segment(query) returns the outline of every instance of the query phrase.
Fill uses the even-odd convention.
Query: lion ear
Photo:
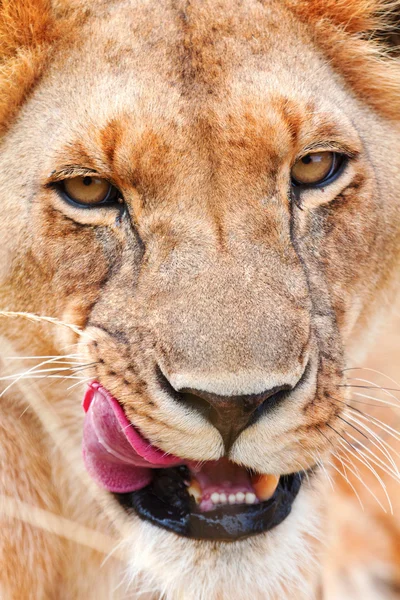
[[[55,21],[50,0],[0,0],[0,134],[4,132],[7,126],[15,115],[18,109],[32,89],[42,72],[50,46],[55,36]]]

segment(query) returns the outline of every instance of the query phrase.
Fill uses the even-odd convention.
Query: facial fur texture
[[[11,598],[77,598],[135,597],[145,589],[149,598],[204,600],[247,597],[273,600],[318,598],[329,589],[333,600],[362,597],[335,586],[341,548],[336,534],[343,526],[335,512],[335,503],[351,516],[356,495],[368,495],[362,484],[370,476],[361,460],[353,469],[351,419],[360,418],[352,407],[346,371],[364,351],[369,333],[395,297],[400,249],[400,216],[398,196],[400,181],[400,65],[385,44],[395,43],[397,3],[374,0],[170,0],[90,0],[0,0],[0,204],[0,310],[47,315],[82,328],[81,337],[64,327],[3,318],[1,352],[45,357],[71,354],[82,363],[82,376],[99,380],[119,401],[130,419],[155,446],[186,459],[201,461],[220,459],[226,450],[218,430],[193,408],[177,401],[160,382],[167,380],[174,389],[197,389],[225,396],[254,394],[283,385],[293,388],[285,401],[240,434],[228,450],[230,460],[261,473],[286,474],[317,467],[316,472],[303,486],[290,516],[275,530],[243,542],[228,544],[185,540],[124,514],[112,497],[89,481],[80,459],[82,420],[79,387],[68,391],[69,380],[18,381],[1,398],[0,458],[7,467],[0,475],[0,494],[92,529],[118,548],[101,570],[105,550],[78,542],[78,529],[59,535],[26,519],[14,530],[6,519],[0,530],[0,598]],[[297,158],[318,150],[342,152],[348,157],[343,173],[332,184],[295,194],[290,186],[290,171]],[[125,202],[118,207],[83,209],[68,203],[57,190],[59,181],[89,173],[106,179],[119,189]],[[379,573],[370,568],[376,548],[371,541],[371,552],[355,553],[355,569],[370,574],[368,589],[378,599],[382,585],[391,594],[400,581],[398,551],[382,552]],[[388,549],[387,532],[394,525],[366,500],[366,523],[375,523],[378,547]],[[375,466],[385,482],[392,467],[378,462]],[[337,480],[335,502],[330,499],[329,476]],[[369,484],[379,498],[383,492],[374,478]]]

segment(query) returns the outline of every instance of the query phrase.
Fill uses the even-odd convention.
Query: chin
[[[125,579],[126,588],[134,594],[149,593],[157,599],[161,593],[167,600],[202,600],[206,598],[210,600],[251,598],[267,600],[279,600],[283,598],[292,598],[310,600],[314,598],[318,568],[318,560],[316,553],[320,544],[321,498],[320,488],[321,476],[317,473],[309,483],[304,483],[293,505],[290,515],[277,527],[267,532],[233,542],[199,540],[186,538],[165,530],[141,520],[132,513],[126,524],[126,537],[123,545],[129,564]]]

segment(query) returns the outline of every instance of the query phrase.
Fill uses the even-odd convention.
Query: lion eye
[[[61,182],[62,190],[70,201],[86,207],[94,207],[98,205],[109,205],[118,202],[120,195],[119,191],[106,180],[92,176],[84,176],[67,179]]]
[[[338,173],[340,168],[343,163],[343,155],[333,152],[323,151],[308,154],[296,161],[292,168],[291,172],[292,184],[313,187],[329,181]]]

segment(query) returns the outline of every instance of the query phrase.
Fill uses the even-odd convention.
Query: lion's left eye
[[[335,177],[339,173],[340,169],[344,162],[344,155],[339,153],[327,151],[323,151],[308,154],[296,161],[292,168],[291,173],[292,184],[296,186],[316,187],[321,184],[330,183]]]
[[[62,191],[69,201],[86,208],[95,207],[101,205],[112,205],[120,201],[121,195],[118,189],[104,179],[93,176],[83,176],[63,180],[60,184]]]

